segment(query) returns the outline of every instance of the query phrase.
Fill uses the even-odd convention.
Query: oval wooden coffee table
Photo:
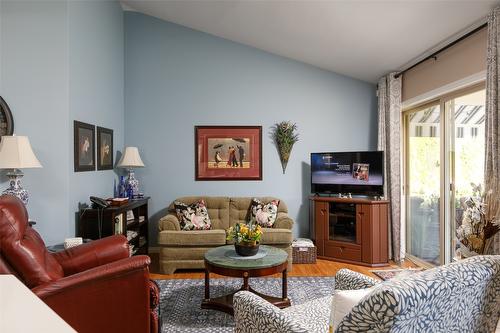
[[[290,306],[290,301],[287,296],[287,262],[288,256],[286,252],[280,249],[269,246],[261,245],[258,254],[252,257],[238,257],[235,252],[234,245],[228,245],[211,249],[205,253],[205,296],[201,304],[202,308],[222,311],[233,315],[233,295],[237,292],[243,290],[250,291],[258,295],[278,307],[282,308]],[[214,298],[210,298],[210,272],[225,276],[243,278],[243,284],[240,289],[230,294]],[[256,277],[267,276],[277,273],[282,273],[282,294],[281,298],[263,294],[256,291],[249,286],[249,277]]]

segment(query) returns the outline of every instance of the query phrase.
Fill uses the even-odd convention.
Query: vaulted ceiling
[[[400,69],[406,63],[443,41],[485,17],[494,6],[498,5],[500,1],[478,0],[439,0],[435,1],[423,0],[403,0],[381,1],[374,0],[302,1],[222,1],[202,0],[175,1],[121,0],[123,5],[131,9],[197,30],[257,48],[355,78],[375,83],[379,77],[391,71]]]

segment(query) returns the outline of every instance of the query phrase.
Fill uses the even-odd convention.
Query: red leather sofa
[[[56,253],[49,253],[41,237],[28,223],[28,214],[22,202],[15,197],[4,195],[0,197],[0,274],[13,274],[17,277],[61,317],[79,333],[118,332],[145,333],[158,331],[158,318],[156,309],[158,305],[158,289],[155,283],[149,280],[149,269],[150,259],[147,255],[130,257],[127,239],[121,235],[104,238]]]

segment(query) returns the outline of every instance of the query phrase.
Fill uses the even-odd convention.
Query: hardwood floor
[[[400,267],[391,261],[391,266],[379,268],[374,268],[357,265],[347,264],[339,262],[318,259],[316,264],[294,264],[293,269],[289,276],[334,276],[337,271],[343,268],[346,268],[376,278],[378,277],[369,271],[373,270],[416,267],[418,266],[407,260]],[[152,263],[150,267],[150,275],[152,279],[200,279],[204,278],[204,270],[179,270],[170,275],[160,274],[158,261],[159,255],[158,253],[150,253]],[[228,278],[226,277],[212,274],[212,278]]]

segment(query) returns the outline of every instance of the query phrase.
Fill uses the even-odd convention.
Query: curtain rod
[[[455,45],[461,41],[478,32],[487,26],[487,23],[484,23],[473,30],[467,33],[455,40],[444,46],[430,55],[421,60],[407,68],[400,71],[393,76],[397,78],[406,72],[410,70],[424,62],[432,58],[436,59],[437,55],[449,48]]]

